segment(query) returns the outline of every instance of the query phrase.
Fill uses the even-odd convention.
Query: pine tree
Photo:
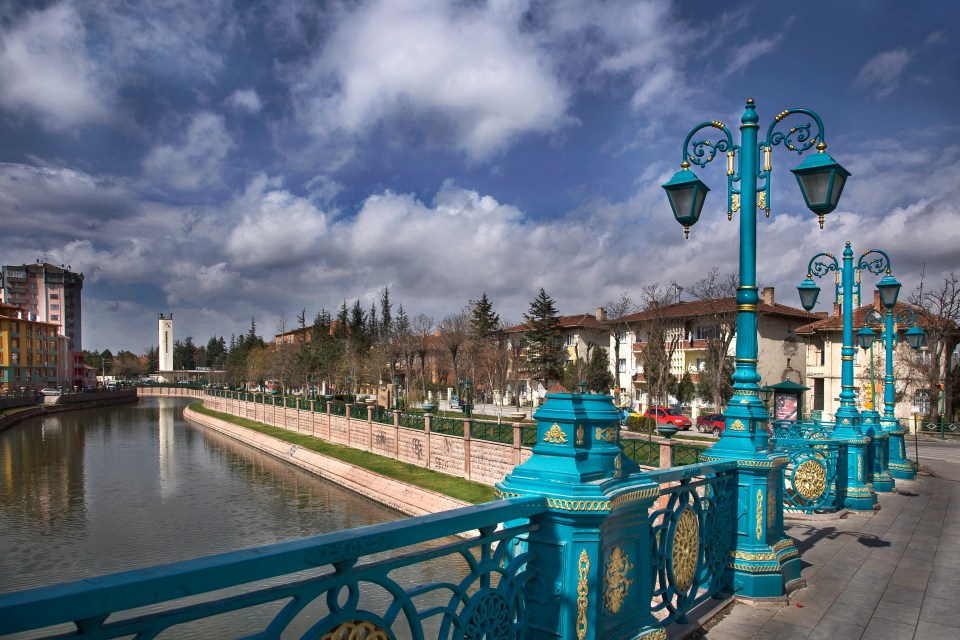
[[[338,312],[334,334],[337,339],[345,342],[348,338],[349,316],[347,305],[345,300],[343,300]]]
[[[485,342],[495,335],[501,329],[499,313],[494,312],[492,304],[484,291],[480,300],[472,304],[470,323],[471,338],[475,341],[479,343]]]
[[[549,387],[549,381],[561,379],[564,356],[564,350],[560,339],[559,316],[555,307],[555,302],[541,287],[538,295],[530,304],[529,314],[524,314],[524,318],[529,327],[526,336],[528,347],[528,362],[532,379],[540,381],[545,387]]]
[[[383,336],[389,336],[393,328],[392,307],[389,296],[389,288],[385,287],[380,303],[381,314],[379,326]]]
[[[610,393],[611,389],[615,386],[615,381],[609,367],[608,354],[607,350],[598,346],[592,350],[586,374],[587,388],[591,391],[605,394]]]

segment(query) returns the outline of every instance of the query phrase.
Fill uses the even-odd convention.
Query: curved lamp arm
[[[871,249],[864,252],[861,255],[856,267],[859,270],[866,270],[873,274],[878,275],[889,271],[891,263],[887,253],[878,249]],[[872,254],[877,254],[872,257],[868,259]]]
[[[832,271],[837,273],[840,269],[840,265],[834,254],[827,252],[822,252],[817,254],[810,260],[807,271],[809,276],[822,277]],[[820,258],[829,258],[829,262],[825,260],[817,260]]]

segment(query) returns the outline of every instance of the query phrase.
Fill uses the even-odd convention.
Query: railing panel
[[[380,407],[377,407],[374,412],[373,417],[375,423],[394,425],[394,415],[393,411],[387,410]]]
[[[835,512],[842,509],[846,495],[847,477],[847,444],[840,440],[775,438],[772,442],[774,446],[786,452],[789,459],[784,471],[784,509],[788,511],[807,513],[822,513]]]
[[[284,632],[306,637],[395,638],[397,633],[414,638],[433,637],[482,637],[485,629],[498,632],[497,637],[521,637],[524,618],[522,591],[527,579],[528,555],[517,553],[516,537],[535,529],[534,519],[546,510],[546,499],[529,496],[400,521],[355,529],[156,567],[0,596],[0,634],[45,629],[61,633],[64,623],[72,623],[79,638],[153,637],[169,629],[176,635],[178,626],[206,620],[231,612],[254,610],[259,617],[269,610],[274,612],[271,620],[250,622],[250,627],[231,632],[243,637],[267,629],[262,637],[279,637]],[[409,568],[435,562],[444,580],[409,584]],[[448,537],[478,529],[479,534],[462,540]],[[435,571],[425,570],[422,578],[429,578]],[[497,530],[506,521],[512,526]]]
[[[506,444],[513,444],[513,435],[514,425],[511,423],[499,423],[483,421],[473,421],[471,428],[471,438]]]
[[[431,432],[438,433],[460,437],[464,437],[464,425],[463,420],[436,416],[431,421]]]
[[[399,420],[399,424],[400,426],[423,431],[425,430],[425,419],[424,414],[416,413],[400,413]]]
[[[368,415],[367,406],[354,404],[355,405],[350,405],[350,415],[351,419],[360,420],[368,420]]]
[[[628,457],[642,466],[655,467],[659,466],[660,447],[658,442],[632,438],[621,439],[620,443],[625,453]]]

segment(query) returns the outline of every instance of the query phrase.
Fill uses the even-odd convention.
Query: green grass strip
[[[399,461],[372,453],[333,443],[308,435],[290,431],[206,408],[201,402],[190,404],[191,410],[273,437],[405,483],[433,491],[473,504],[480,504],[494,500],[493,487],[441,473],[411,464]]]

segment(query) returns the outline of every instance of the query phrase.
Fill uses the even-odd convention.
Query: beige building
[[[724,332],[735,330],[736,306],[735,297],[709,301],[684,302],[636,313],[618,321],[629,328],[620,335],[621,341],[619,360],[616,364],[618,386],[636,411],[644,411],[650,404],[643,367],[643,354],[655,324],[664,323],[668,341],[676,338],[677,346],[672,357],[670,373],[679,379],[688,372],[695,385],[707,360],[708,342]],[[761,385],[770,385],[787,380],[804,385],[807,376],[802,340],[795,330],[819,317],[801,309],[775,303],[774,288],[764,288],[758,308],[758,369],[761,376]],[[608,349],[613,367],[614,351],[614,337],[610,336]],[[736,337],[729,344],[728,357],[734,358]],[[703,401],[695,401],[692,410],[695,415],[701,410]]]

